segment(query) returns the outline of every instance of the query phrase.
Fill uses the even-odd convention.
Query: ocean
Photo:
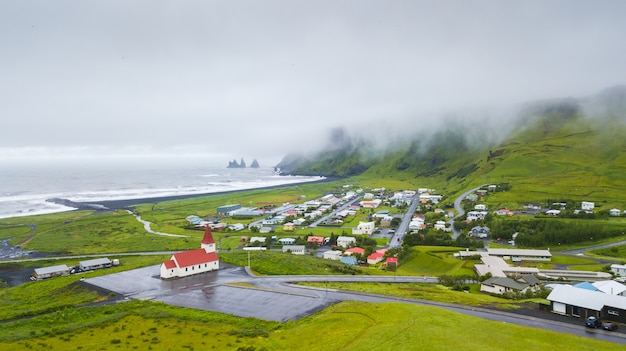
[[[274,169],[270,167],[236,169],[223,167],[205,166],[198,162],[105,162],[75,160],[67,161],[14,162],[0,168],[0,218],[5,218],[70,211],[74,208],[46,201],[52,198],[59,198],[79,202],[97,203],[99,201],[106,201],[221,192],[314,181],[323,178],[304,176],[282,176],[275,174]]]

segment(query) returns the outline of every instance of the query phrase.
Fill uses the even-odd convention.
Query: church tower
[[[216,252],[216,245],[209,225],[207,223],[205,233],[203,239],[201,243],[201,248],[205,250],[206,253]]]

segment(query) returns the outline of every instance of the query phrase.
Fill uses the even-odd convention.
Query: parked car
[[[595,317],[593,316],[591,316],[587,318],[585,322],[585,326],[591,328],[602,328],[603,326],[601,321]]]
[[[602,324],[602,328],[606,330],[613,331],[617,329],[618,327],[618,325],[614,323],[610,322],[606,322]]]

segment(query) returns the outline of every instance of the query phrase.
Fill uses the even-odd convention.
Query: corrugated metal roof
[[[91,266],[96,265],[111,264],[111,261],[107,258],[98,258],[96,259],[81,261],[80,264],[82,266]]]
[[[606,294],[602,292],[582,289],[569,285],[557,285],[546,299],[552,301],[599,311],[605,306],[613,307],[622,309],[626,309],[626,297],[615,295]]]
[[[69,271],[69,269],[67,265],[63,264],[64,265],[58,265],[49,267],[37,268],[34,270],[37,275],[45,275],[59,272],[68,271]]]

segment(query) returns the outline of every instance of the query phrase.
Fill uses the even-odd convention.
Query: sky
[[[190,157],[225,165],[229,159],[258,159],[263,166],[273,166],[287,153],[317,150],[327,144],[331,129],[340,128],[386,141],[396,135],[438,127],[445,112],[517,104],[537,99],[587,96],[612,86],[626,83],[626,20],[626,1],[561,0],[543,1],[380,1],[366,0],[344,1],[244,0],[128,1],[6,1],[0,2],[0,162],[66,158],[80,159]]]

